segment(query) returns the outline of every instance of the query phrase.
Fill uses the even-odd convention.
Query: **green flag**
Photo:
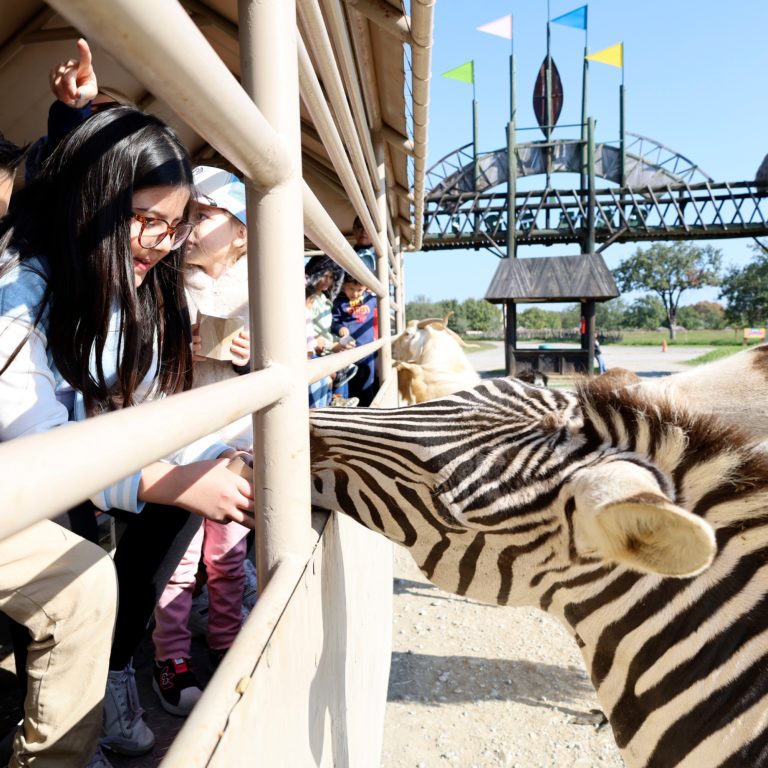
[[[441,76],[463,82],[474,84],[474,61],[469,61],[442,74]]]

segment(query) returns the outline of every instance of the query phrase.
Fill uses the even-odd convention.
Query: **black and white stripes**
[[[577,640],[628,766],[768,766],[768,461],[764,452],[733,429],[686,413],[655,394],[611,389],[598,381],[572,394],[528,386],[511,379],[497,379],[443,399],[397,410],[330,409],[311,413],[314,503],[341,511],[408,548],[425,574],[442,588],[490,603],[538,606],[562,619]]]

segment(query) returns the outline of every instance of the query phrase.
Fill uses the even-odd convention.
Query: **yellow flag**
[[[586,59],[602,63],[619,68],[623,68],[623,43],[620,43],[586,56]]]

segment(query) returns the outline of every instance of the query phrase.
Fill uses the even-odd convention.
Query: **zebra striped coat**
[[[313,502],[343,512],[408,549],[425,575],[443,589],[489,603],[536,606],[560,618],[578,643],[626,764],[632,768],[768,766],[768,455],[742,433],[711,418],[692,416],[659,394],[629,389],[615,391],[598,379],[573,394],[529,386],[512,379],[496,379],[440,400],[394,410],[330,409],[311,413]]]

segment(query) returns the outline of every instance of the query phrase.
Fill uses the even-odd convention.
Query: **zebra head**
[[[716,550],[713,526],[693,508],[710,481],[698,475],[696,489],[690,484],[696,462],[704,455],[714,457],[712,482],[720,482],[734,462],[722,450],[723,440],[713,427],[666,406],[662,398],[647,400],[637,393],[611,391],[604,383],[585,384],[576,394],[534,387],[512,379],[495,379],[470,390],[408,408],[386,410],[328,409],[310,413],[314,503],[343,512],[409,549],[424,573],[442,588],[491,603],[539,604],[535,588],[546,573],[622,565],[636,571],[678,577],[695,575],[711,563]]]

